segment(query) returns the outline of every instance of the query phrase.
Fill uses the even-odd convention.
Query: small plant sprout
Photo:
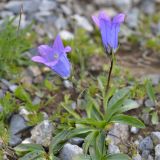
[[[53,46],[49,47],[51,46],[45,45],[41,45],[38,47],[39,55],[37,56],[32,57],[32,61],[36,62],[41,63],[47,66],[53,70],[59,75],[63,78],[68,78],[70,75],[71,69],[71,65],[67,57],[67,55],[66,53],[71,51],[71,47],[70,46],[64,47],[64,46],[61,39],[59,35],[58,35],[55,40]]]

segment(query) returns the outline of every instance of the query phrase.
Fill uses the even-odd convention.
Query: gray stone
[[[146,101],[144,102],[146,107],[154,107],[155,105],[155,103],[149,99],[146,99],[148,100],[144,100]]]
[[[72,13],[72,10],[66,5],[61,5],[62,11],[63,9],[64,14],[69,15],[73,14]]]
[[[134,29],[138,27],[138,23],[139,11],[137,8],[134,8],[130,11],[129,12],[127,15],[126,20],[125,20],[127,24],[129,27]]]
[[[93,3],[99,6],[105,6],[103,7],[107,6],[111,6],[113,4],[113,0],[106,0],[108,1],[104,0],[97,0],[99,1],[95,0],[93,2]]]
[[[47,22],[50,16],[52,16],[52,13],[49,11],[43,11],[39,12],[36,12],[33,17],[34,17],[34,19],[38,22],[42,23]],[[54,16],[53,15],[53,17],[54,17]],[[55,20],[55,19],[54,18],[54,20]]]
[[[142,151],[147,150],[149,151],[153,149],[153,142],[150,136],[147,136],[147,137],[143,139],[140,143],[138,148]]]
[[[9,143],[10,146],[14,147],[21,143],[22,142],[22,138],[21,140],[20,136],[14,135],[14,134],[10,136]]]
[[[92,32],[93,31],[93,27],[87,19],[88,18],[86,18],[83,16],[78,15],[75,15],[71,17],[76,21],[77,26],[78,26],[84,29],[89,32]]]
[[[71,105],[71,107],[74,111],[76,109],[77,105],[76,101],[75,103],[74,101]]]
[[[141,117],[144,123],[148,125],[150,124],[150,118],[149,113],[143,113]]]
[[[7,9],[15,13],[19,13],[20,12],[20,8],[22,4],[22,2],[20,1],[10,1],[5,5],[5,9]]]
[[[68,24],[67,20],[62,16],[58,16],[60,17],[55,21],[55,25],[57,29],[61,30],[62,29],[66,29]]]
[[[75,137],[73,139],[72,137],[69,141],[69,143],[72,143],[70,144],[81,146],[84,141],[84,139],[83,138]]]
[[[133,0],[133,5],[136,5],[140,3],[142,1],[140,0]]]
[[[114,5],[120,9],[122,11],[129,11],[131,9],[132,5],[132,0],[113,0]]]
[[[24,129],[27,127],[26,122],[22,116],[18,114],[16,114],[11,117],[10,126],[10,130],[11,134],[15,134]]]
[[[28,70],[31,76],[36,77],[42,74],[41,73],[41,72],[38,66],[30,66],[29,65]]]
[[[160,144],[160,132],[156,131],[158,132],[153,132],[151,133],[151,137],[153,141],[154,145]]]
[[[155,151],[155,160],[160,160],[160,144],[158,144],[157,146],[156,144]]]
[[[63,83],[65,87],[65,88],[70,89],[74,88],[73,87],[72,81],[71,83],[69,80],[64,80]]]
[[[9,128],[10,132],[10,136],[9,143],[11,146],[15,146],[21,142],[22,141],[21,136],[20,134],[17,134],[18,132],[26,128],[27,127],[26,122],[22,116],[18,114],[16,114],[12,116],[11,119]]]
[[[119,147],[113,144],[109,144],[108,147],[108,152],[109,154],[113,154],[120,153],[120,151]]]
[[[70,40],[74,39],[74,35],[70,32],[66,30],[62,30],[62,32],[61,30],[59,34],[63,40]]]
[[[13,18],[14,16],[14,14],[12,12],[8,11],[2,11],[0,12],[0,16],[2,19],[9,18]]]
[[[128,125],[116,123],[117,124],[114,124],[113,128],[110,130],[107,136],[107,140],[111,143],[109,144],[113,144],[118,145],[122,140],[125,144],[126,141],[128,141],[129,135],[129,129]]]
[[[132,132],[130,133],[137,134],[139,132],[139,128],[137,128],[133,126],[132,126],[130,130]]]
[[[27,27],[27,26],[31,24],[31,21],[27,20],[26,19],[26,15],[25,14],[21,14],[21,20],[20,25],[20,29],[23,29]],[[19,17],[20,16],[16,17],[13,23],[13,25],[17,27],[18,25],[19,27]]]
[[[142,2],[141,9],[145,14],[150,15],[154,14],[156,10],[155,6],[156,8],[154,0],[143,0]]]
[[[150,74],[145,77],[144,78],[144,79],[148,79],[151,80],[153,85],[158,85],[160,81],[160,74]]]
[[[150,152],[149,150],[143,150],[142,153],[142,159],[143,159],[147,160],[149,156]]]
[[[36,12],[38,9],[39,4],[39,0],[27,0],[29,1],[24,1],[23,4],[23,12],[25,13],[29,13]],[[22,5],[22,2],[20,1],[11,1],[9,2],[5,5],[5,9],[12,11],[12,12],[17,14],[18,13],[20,12],[20,9]]]
[[[14,92],[17,88],[18,86],[14,84],[12,84],[9,86],[9,90],[12,92]]]
[[[4,97],[4,93],[3,90],[0,89],[0,99]]]
[[[53,130],[54,132],[54,128],[51,122],[48,121],[50,120],[45,120],[43,121],[32,129],[31,132],[31,140],[37,144],[40,144],[44,146],[44,147],[48,147],[51,141]]]
[[[133,156],[133,160],[142,160],[142,158],[140,154],[139,153]]]
[[[147,160],[154,160],[153,156],[149,155]]]
[[[57,7],[56,1],[44,0],[42,0],[40,4],[39,9],[40,11],[44,11],[55,10]]]
[[[0,103],[0,113],[3,112],[3,107]]]
[[[33,105],[37,105],[40,104],[41,100],[37,95],[33,100],[32,103]]]
[[[77,145],[73,145],[69,143],[66,143],[63,147],[61,151],[60,152],[60,158],[64,160],[75,160],[75,157],[79,155],[82,155],[83,153],[83,152],[82,148],[78,147]]]

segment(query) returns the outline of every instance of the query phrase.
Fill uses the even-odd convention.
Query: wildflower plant
[[[85,93],[85,98],[86,102],[85,109],[85,114],[79,114],[74,110],[69,107],[71,102],[66,94],[63,101],[60,105],[69,113],[64,120],[63,118],[63,123],[58,124],[57,131],[55,135],[52,139],[49,149],[49,159],[54,160],[66,141],[74,137],[80,137],[84,138],[83,148],[85,155],[81,157],[76,157],[75,160],[127,160],[131,159],[127,155],[119,153],[120,154],[108,154],[107,150],[108,146],[106,139],[106,137],[110,129],[115,123],[119,123],[126,124],[140,128],[145,128],[144,124],[139,119],[125,114],[125,112],[138,107],[137,103],[134,100],[130,99],[130,92],[132,89],[132,87],[125,87],[118,90],[118,89],[114,87],[110,87],[110,81],[113,67],[115,60],[115,54],[118,49],[118,34],[120,30],[120,26],[124,21],[125,15],[121,13],[116,16],[111,20],[104,12],[100,12],[99,17],[92,16],[93,20],[99,29],[101,34],[102,42],[106,52],[110,59],[111,64],[107,80],[100,76],[97,79],[99,95],[98,97],[93,97],[90,93],[88,88]],[[64,47],[62,42],[59,36],[57,36],[53,45],[53,46],[42,45],[38,48],[39,50],[39,55],[32,58],[33,61],[41,63],[49,67],[53,70],[59,75],[63,78],[69,77],[71,72],[71,68],[66,52],[71,52],[70,46]],[[30,147],[24,151],[26,152],[30,152]],[[44,152],[43,149],[40,149],[40,153]],[[25,145],[21,145],[23,149]],[[21,148],[20,145],[17,150]]]

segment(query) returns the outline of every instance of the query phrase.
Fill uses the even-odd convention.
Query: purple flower
[[[41,63],[47,66],[53,70],[59,75],[63,78],[68,78],[70,75],[71,65],[67,57],[67,55],[66,53],[71,51],[71,47],[70,46],[64,47],[64,46],[61,39],[59,35],[58,34],[54,42],[54,43],[51,47],[47,45],[41,45],[38,47],[39,55],[32,57],[32,61],[36,62]]]
[[[98,16],[99,17],[93,16],[92,17],[92,18],[94,22],[100,30],[103,44],[105,48],[108,53],[114,52],[115,53],[118,47],[118,34],[120,30],[120,24],[124,22],[125,14],[121,13],[117,15],[113,18],[113,20],[109,19],[111,18],[109,17],[104,13],[106,12],[101,11]]]

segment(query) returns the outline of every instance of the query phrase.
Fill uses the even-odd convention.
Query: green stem
[[[110,59],[110,63],[111,63],[110,65],[110,69],[109,70],[107,84],[106,88],[106,92],[107,94],[110,86],[110,84],[111,76],[113,68],[114,61],[113,54],[112,52]]]

